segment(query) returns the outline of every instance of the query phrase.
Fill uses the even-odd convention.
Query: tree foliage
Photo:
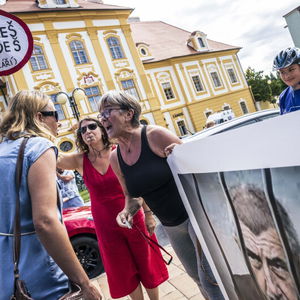
[[[277,74],[270,73],[270,75],[264,75],[262,71],[256,71],[252,68],[249,67],[246,71],[245,75],[249,86],[251,87],[252,91],[255,101],[268,101],[272,103],[276,102],[280,94],[285,88],[286,86],[278,76]]]

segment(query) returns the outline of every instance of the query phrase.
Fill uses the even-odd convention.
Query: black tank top
[[[187,213],[183,204],[174,179],[168,164],[166,158],[162,158],[153,153],[149,146],[146,131],[146,126],[143,126],[141,134],[141,151],[140,156],[134,165],[130,166],[125,163],[122,157],[119,147],[117,149],[117,153],[120,167],[125,179],[128,192],[133,197],[143,197],[146,203],[164,226],[175,226],[180,224],[185,221],[188,217]]]

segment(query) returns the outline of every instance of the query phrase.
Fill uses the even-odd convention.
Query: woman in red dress
[[[135,215],[132,229],[119,227],[116,221],[117,213],[122,210],[125,204],[124,194],[118,180],[111,167],[109,160],[112,148],[105,130],[97,119],[89,118],[79,121],[76,143],[80,153],[76,153],[59,155],[58,163],[58,167],[64,169],[76,169],[82,176],[90,194],[92,213],[94,219],[99,246],[108,281],[111,296],[115,299],[129,295],[134,300],[143,300],[143,295],[141,284],[145,287],[150,300],[159,300],[158,285],[168,279],[168,273],[162,257],[159,251],[154,251],[147,243],[142,235],[138,230],[140,230],[147,235],[151,234],[151,238],[156,240],[155,234],[153,234],[155,227],[155,220],[149,208],[144,204],[142,209]],[[137,199],[138,203],[143,199]]]

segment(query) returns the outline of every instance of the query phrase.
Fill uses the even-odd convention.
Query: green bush
[[[80,190],[80,195],[82,198],[84,202],[86,202],[90,201],[90,196],[88,190],[82,190],[81,192]]]

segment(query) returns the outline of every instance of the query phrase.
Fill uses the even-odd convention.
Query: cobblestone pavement
[[[172,247],[169,245],[164,248],[173,255],[173,259],[172,263],[168,266],[169,276],[169,280],[160,285],[159,288],[160,300],[205,300],[194,281],[187,275],[181,263],[176,256]],[[110,300],[112,299],[109,292],[106,275],[105,273],[94,279],[93,278],[93,282],[102,292],[103,296],[103,300]],[[144,292],[145,300],[149,300],[149,299],[145,291]],[[121,300],[129,300],[129,297],[118,298]]]

